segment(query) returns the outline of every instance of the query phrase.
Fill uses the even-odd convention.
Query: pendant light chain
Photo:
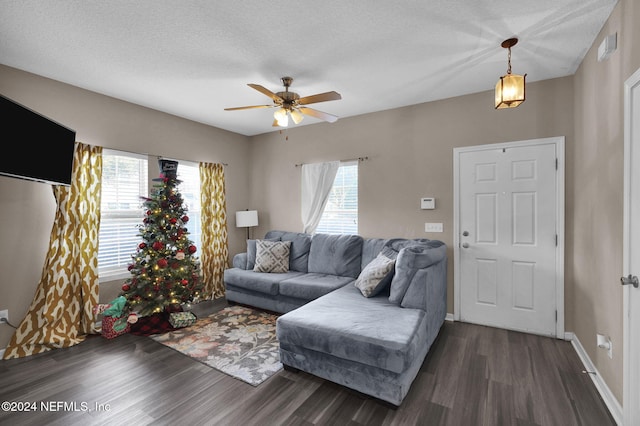
[[[512,70],[511,65],[511,47],[509,47],[508,50],[508,65],[507,74],[511,74]]]

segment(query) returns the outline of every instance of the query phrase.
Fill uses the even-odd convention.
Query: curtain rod
[[[178,161],[186,161],[194,163],[199,163],[199,161],[196,161],[184,159],[171,158],[165,157],[159,155],[148,153],[143,153],[116,148],[104,147],[104,146],[101,148],[108,150],[115,151],[119,151],[127,153],[139,155],[154,156],[159,158],[160,159],[166,159]],[[221,162],[217,162],[224,166],[228,166],[228,163]]]
[[[361,162],[369,159],[368,155],[363,157],[360,157],[348,159],[346,159],[338,160],[341,162],[349,162],[356,161]],[[300,164],[295,164],[295,167],[300,167],[305,164],[308,164],[306,163],[298,163]]]
[[[194,163],[200,163],[200,161],[196,161],[183,159],[172,158],[159,156],[155,156],[158,157],[160,159],[164,159],[176,161],[180,162],[181,161],[189,162]],[[217,162],[217,164],[221,164],[224,166],[228,166],[228,163],[221,162]],[[152,154],[146,154],[149,155],[154,155]]]

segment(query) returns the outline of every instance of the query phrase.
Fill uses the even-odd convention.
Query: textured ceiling
[[[227,107],[272,103],[269,98],[246,85],[253,82],[276,92],[282,90],[280,77],[293,76],[292,90],[303,96],[334,90],[342,94],[342,100],[311,104],[315,108],[342,118],[493,89],[498,77],[507,71],[507,51],[499,46],[503,40],[515,36],[521,40],[512,50],[513,74],[526,74],[528,82],[573,75],[618,0],[521,0],[323,1],[246,1],[90,0],[0,0],[0,63],[110,96],[249,136],[272,131],[273,109],[223,111]],[[299,126],[322,122],[308,116]],[[493,99],[487,98],[487,108],[492,108]]]

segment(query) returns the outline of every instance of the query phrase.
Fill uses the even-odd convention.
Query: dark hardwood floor
[[[493,328],[457,322],[446,322],[401,407],[395,409],[379,401],[302,372],[281,371],[258,387],[254,387],[189,358],[147,337],[124,335],[112,340],[93,335],[77,346],[15,360],[0,361],[0,402],[36,403],[38,411],[29,412],[0,412],[0,425],[138,425],[155,424],[210,425],[480,425],[615,425],[613,420],[569,342]],[[223,300],[198,304],[194,309],[200,317],[227,305]],[[40,409],[40,401],[48,403],[51,411],[45,412]]]

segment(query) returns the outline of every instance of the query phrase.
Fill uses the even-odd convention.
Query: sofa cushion
[[[289,269],[293,271],[308,272],[308,265],[309,253],[311,245],[311,236],[307,234],[274,230],[266,233],[265,238],[266,239],[272,238],[284,241],[291,241],[289,264]]]
[[[428,242],[410,246],[402,249],[398,255],[395,266],[395,273],[391,283],[389,298],[390,302],[400,305],[403,301],[408,290],[411,285],[422,286],[426,284],[426,268],[446,258],[446,247],[443,242],[435,240],[429,240]],[[413,307],[418,307],[412,305],[407,301],[405,305],[408,303]],[[418,294],[419,288],[414,290]]]
[[[291,271],[284,273],[261,273],[250,270],[246,270],[235,268],[224,270],[224,282],[243,289],[273,295],[278,295],[278,284],[282,281],[302,274],[301,272]]]
[[[372,238],[368,238],[363,240],[362,254],[361,266],[361,270],[365,268],[372,260],[376,258],[381,251],[383,247],[388,240],[384,239]]]
[[[349,277],[343,277],[332,275],[313,273],[308,273],[282,281],[279,286],[279,290],[280,294],[307,300],[312,300],[322,296],[336,289],[353,282],[353,278]]]
[[[380,293],[384,286],[389,285],[391,281],[390,279],[384,280],[393,271],[395,260],[387,257],[383,253],[379,253],[377,257],[368,264],[364,268],[355,282],[355,285],[365,297],[372,297]]]
[[[397,373],[405,371],[423,348],[427,332],[426,315],[423,310],[402,308],[389,302],[388,298],[383,296],[364,298],[355,286],[347,285],[281,316],[277,320],[277,336],[282,348],[301,347]]]
[[[256,243],[256,259],[253,271],[256,272],[279,273],[283,273],[289,271],[289,258],[291,242],[289,241],[279,241],[257,240]]]
[[[391,258],[396,259],[400,251],[404,248],[415,245],[428,245],[431,240],[427,239],[413,239],[395,238],[387,240],[384,246],[381,250],[386,256]]]
[[[348,277],[357,278],[361,270],[362,247],[363,241],[362,237],[355,235],[341,235],[315,234],[312,238],[311,248],[309,254],[309,265],[308,272],[325,274]]]

